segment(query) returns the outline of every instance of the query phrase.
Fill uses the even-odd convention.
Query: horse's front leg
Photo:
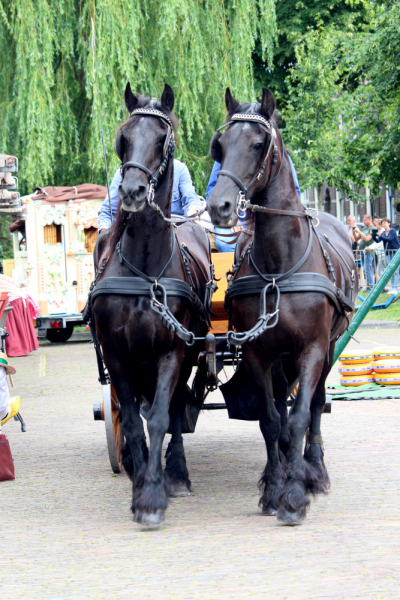
[[[263,514],[270,516],[276,514],[279,506],[279,501],[283,488],[285,478],[285,474],[283,466],[280,460],[278,442],[281,426],[281,420],[280,415],[274,404],[271,371],[270,365],[266,367],[264,362],[260,359],[260,353],[255,351],[249,346],[244,351],[244,358],[248,371],[258,384],[263,392],[260,396],[260,415],[259,426],[265,442],[267,453],[267,462],[263,473],[259,481],[259,487],[262,494],[259,503],[262,509]]]
[[[299,382],[299,388],[288,418],[288,423],[290,438],[290,445],[286,457],[287,461],[286,482],[280,499],[280,503],[277,518],[289,524],[296,524],[305,518],[310,501],[306,494],[313,491],[312,481],[317,477],[311,465],[303,458],[303,441],[310,422],[310,406],[316,387],[321,376],[326,354],[326,345],[313,345],[302,354],[298,362]]]
[[[169,425],[169,404],[179,376],[183,353],[173,350],[160,359],[158,366],[158,374],[155,394],[153,404],[148,416],[147,427],[150,439],[150,445],[148,462],[136,479],[133,484],[132,512],[134,513],[134,520],[145,525],[160,525],[164,520],[169,496],[168,484],[163,472],[161,458],[163,441]]]
[[[329,476],[325,466],[324,459],[323,442],[321,432],[321,417],[326,398],[325,383],[333,362],[334,344],[332,344],[329,353],[329,357],[326,357],[322,373],[313,396],[310,409],[311,413],[311,418],[304,456],[305,460],[312,466],[312,471],[313,477],[309,480],[308,485],[311,493],[325,493],[329,490],[330,484]]]

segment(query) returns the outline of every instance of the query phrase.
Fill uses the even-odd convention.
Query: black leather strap
[[[341,314],[345,312],[353,311],[355,307],[354,303],[324,275],[313,273],[295,273],[288,278],[278,283],[281,294],[282,293],[316,292],[325,294]],[[245,295],[253,295],[260,294],[265,286],[265,281],[257,276],[248,276],[234,280],[227,291],[225,299],[225,305],[228,309],[233,298]],[[279,279],[279,273],[275,277]],[[269,275],[266,277],[274,277]]]
[[[140,278],[132,277],[108,277],[99,281],[92,293],[92,303],[99,295],[110,294],[136,296],[146,296],[150,297],[150,291],[151,283]],[[194,295],[197,299],[197,295],[192,291],[187,283],[178,279],[170,278],[162,278],[158,281],[166,290],[169,296],[183,297],[192,303]],[[156,291],[156,296],[162,296],[161,291]]]

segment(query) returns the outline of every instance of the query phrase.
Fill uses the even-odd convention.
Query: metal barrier
[[[359,287],[359,291],[369,291],[377,284],[387,266],[389,265],[398,251],[396,250],[385,250],[382,248],[371,247],[360,250],[354,250],[353,252],[357,268]],[[399,269],[396,269],[387,285],[386,290],[388,293],[399,294]]]

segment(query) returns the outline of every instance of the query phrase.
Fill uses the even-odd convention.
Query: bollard
[[[335,348],[333,364],[335,363],[352,337],[349,337],[354,334],[364,319],[382,291],[400,265],[400,251],[397,251],[392,260],[387,266],[382,275],[365,300],[357,312],[347,330],[338,341]]]

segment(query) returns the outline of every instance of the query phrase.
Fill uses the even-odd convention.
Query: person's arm
[[[110,186],[110,193],[112,212],[113,217],[111,220],[110,205],[108,193],[100,208],[97,221],[98,225],[98,230],[99,232],[104,229],[109,228],[115,220],[119,202],[118,188],[122,180],[120,169],[118,168],[113,178],[112,182]]]
[[[206,192],[206,200],[207,202],[216,184],[221,165],[219,162],[214,162],[214,163],[210,177],[207,187]]]
[[[201,210],[203,206],[202,202],[195,191],[188,168],[185,164],[181,163],[179,166],[180,170],[179,179],[179,193],[183,209],[185,216],[190,216]]]
[[[357,231],[355,233],[359,236],[358,239],[360,239],[360,236],[364,241],[369,242],[372,238],[372,233],[367,235],[363,234],[357,227]],[[372,231],[372,228],[369,230]]]
[[[292,172],[292,174],[296,190],[300,199],[301,199],[301,191],[299,185],[298,179],[295,167],[291,158],[289,154],[287,154],[291,168]]]

